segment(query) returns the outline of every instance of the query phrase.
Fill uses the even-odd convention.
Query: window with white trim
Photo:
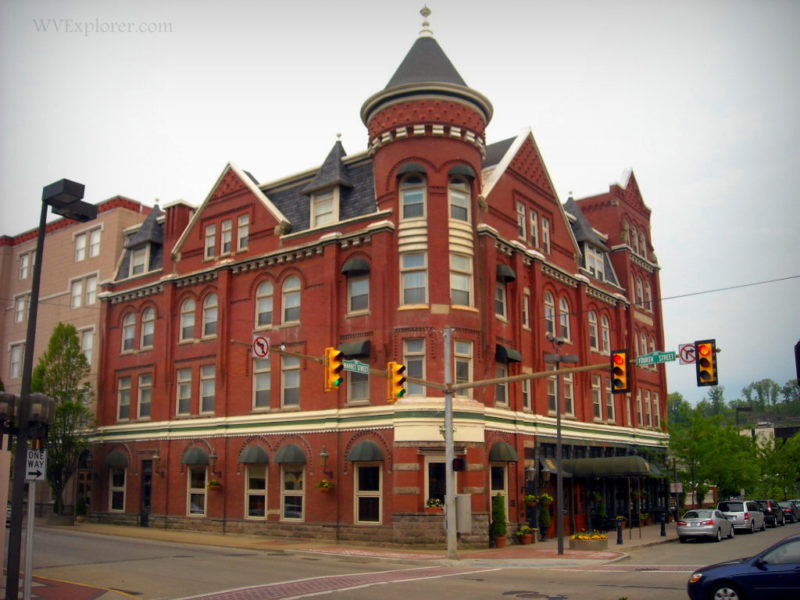
[[[81,279],[71,282],[70,293],[70,306],[73,308],[78,308],[82,306],[83,296],[83,289],[84,281]]]
[[[612,392],[611,387],[611,379],[607,378],[605,382],[606,410],[608,422],[615,422],[616,419],[615,414],[615,398]]]
[[[455,366],[454,371],[456,384],[470,382],[472,377],[472,342],[464,340],[456,340],[454,344],[454,356]],[[461,389],[456,391],[454,395],[465,397],[471,397],[471,392],[472,388]]]
[[[206,259],[214,258],[216,250],[216,224],[210,224],[205,227],[204,244],[204,255]]]
[[[138,376],[138,418],[143,419],[149,419],[151,415],[153,377],[152,373],[145,373]]]
[[[256,294],[256,327],[263,327],[272,325],[273,321],[273,303],[274,295],[272,282],[268,281],[264,281],[257,287]]]
[[[516,212],[517,230],[517,234],[520,239],[526,240],[526,212],[525,205],[521,202],[517,201],[515,204]]]
[[[573,373],[567,373],[562,375],[562,382],[564,402],[564,412],[568,415],[574,415],[574,396]]]
[[[238,217],[237,228],[237,250],[241,251],[247,249],[249,245],[249,235],[250,217],[247,213]]]
[[[426,182],[425,177],[419,174],[411,174],[406,176],[401,180],[399,188],[400,192],[401,206],[400,208],[402,219],[421,218],[425,216]]]
[[[287,407],[295,407],[299,406],[300,394],[300,359],[292,356],[285,355],[281,357],[282,367],[282,375],[281,379],[282,385],[282,406]]]
[[[330,224],[335,222],[337,218],[335,190],[331,189],[314,193],[311,197],[311,227],[319,227]]]
[[[284,281],[282,288],[283,323],[300,322],[301,297],[301,285],[299,277],[295,276],[291,276]]]
[[[134,350],[136,319],[134,312],[129,312],[123,317],[122,330],[122,352]]]
[[[25,316],[27,312],[28,303],[29,299],[29,294],[19,296],[15,297],[14,302],[14,322],[19,323],[23,322],[25,320]]]
[[[565,340],[571,340],[570,311],[569,304],[566,298],[562,297],[559,301],[559,313],[560,337]]]
[[[205,516],[206,512],[207,479],[207,470],[205,466],[199,465],[191,465],[187,467],[187,516]]]
[[[641,307],[644,305],[643,290],[643,283],[641,278],[638,275],[635,279],[635,301],[636,305]]]
[[[450,210],[450,218],[456,220],[470,222],[470,186],[466,179],[462,177],[451,177],[449,181],[448,191]]]
[[[94,329],[85,329],[79,331],[79,337],[81,350],[86,358],[88,364],[92,364],[93,355]]]
[[[529,210],[529,220],[530,242],[531,246],[535,248],[539,246],[538,217],[538,213],[534,210]]]
[[[126,469],[113,467],[109,469],[109,510],[112,512],[123,512],[125,508],[126,484]]]
[[[508,382],[504,381],[495,384],[495,401],[496,405],[502,405],[507,406],[509,402]],[[507,363],[501,362],[495,362],[495,377],[499,379],[508,377],[508,367]]]
[[[32,266],[35,260],[35,256],[34,252],[31,251],[19,254],[18,277],[21,280],[27,279],[30,275]]]
[[[585,244],[584,246],[585,266],[588,271],[595,277],[600,280],[604,280],[604,255],[591,245]]]
[[[649,390],[645,390],[645,424],[647,428],[652,427],[651,397],[651,394]]]
[[[531,408],[531,379],[524,379],[521,383],[521,389],[523,405],[523,409],[530,410]]]
[[[304,516],[304,474],[305,472],[303,464],[282,464],[281,469],[281,520],[303,520]]]
[[[355,507],[355,522],[360,523],[381,524],[382,484],[382,472],[380,463],[356,463],[356,471],[354,479]]]
[[[547,389],[548,411],[551,413],[555,413],[557,408],[557,393],[558,389],[557,376],[558,375],[554,374],[547,377]],[[549,371],[555,371],[556,367],[554,363],[548,363],[546,369]]]
[[[204,365],[200,367],[200,413],[213,413],[215,409],[216,370],[215,365]]]
[[[101,228],[97,228],[93,229],[89,232],[89,257],[96,257],[100,255],[101,233]]]
[[[254,391],[253,408],[267,408],[270,406],[271,386],[271,359],[254,358],[253,365],[253,385]]]
[[[147,259],[149,250],[147,246],[142,246],[132,250],[130,255],[129,268],[129,276],[132,276],[144,273],[146,271]]]
[[[425,252],[415,252],[413,253],[404,253],[400,255],[401,267],[401,304],[406,305],[426,304],[427,300],[427,257]]]
[[[531,294],[529,289],[526,288],[523,294],[521,312],[521,324],[524,329],[530,330],[531,327],[530,318]]]
[[[213,336],[217,335],[218,321],[218,296],[213,293],[206,297],[203,304],[202,323],[204,337]]]
[[[194,339],[195,333],[196,305],[195,300],[191,298],[188,298],[181,304],[180,339],[182,341]]]
[[[551,241],[550,220],[546,217],[541,217],[542,239],[542,245],[543,251],[547,254],[549,254],[551,250]]]
[[[151,348],[154,344],[155,322],[155,309],[151,307],[147,307],[142,314],[140,340],[140,348]]]
[[[177,370],[176,379],[176,415],[190,415],[191,407],[192,381],[192,372],[191,368],[181,368]]]
[[[653,310],[653,302],[651,285],[648,281],[644,281],[644,308],[649,311]]]
[[[22,358],[24,350],[24,344],[14,344],[10,346],[9,374],[9,378],[14,379],[19,378],[21,375]]]
[[[355,276],[348,277],[347,281],[348,291],[348,312],[351,313],[363,312],[369,310],[369,291],[370,279],[368,274]]]
[[[505,280],[495,280],[495,315],[502,319],[506,319],[507,309],[507,285]]]
[[[602,420],[602,402],[601,379],[600,375],[592,375],[592,389],[593,411],[594,420]]]
[[[119,378],[117,395],[118,411],[117,419],[120,421],[130,419],[131,377],[127,376]]]
[[[661,410],[659,398],[659,394],[655,392],[653,394],[654,420],[654,424],[657,429],[661,429]]]
[[[353,403],[365,402],[369,400],[369,375],[363,373],[348,371],[346,373],[348,402]]]
[[[406,366],[407,377],[412,377],[421,379],[425,379],[425,344],[424,339],[418,338],[411,338],[403,340],[404,348],[404,360],[403,362]],[[406,385],[408,395],[425,395],[425,387],[421,384],[417,383],[413,383],[409,381]]]
[[[608,354],[610,353],[610,326],[608,317],[604,314],[601,318],[601,326],[602,348],[602,352]]]
[[[556,318],[555,303],[553,295],[549,291],[545,293],[544,304],[545,333],[550,336],[555,336],[555,329],[556,327],[555,322]]]
[[[266,518],[267,494],[267,464],[246,464],[245,489],[246,517],[260,519]]]
[[[231,253],[233,245],[233,223],[231,219],[222,220],[221,227],[221,255],[225,255]]]
[[[74,258],[75,262],[79,262],[85,260],[86,258],[87,243],[88,241],[86,232],[79,234],[75,236],[74,243],[75,243],[74,250]]]
[[[599,350],[598,327],[596,312],[592,310],[588,312],[589,336],[590,349],[594,350]]]
[[[636,404],[636,426],[641,427],[643,423],[642,391],[637,389]]]
[[[72,281],[70,291],[70,295],[71,299],[70,303],[72,308],[78,308],[85,305],[87,306],[95,303],[97,299],[97,282],[98,280],[96,275],[93,275]]]
[[[451,303],[454,305],[467,306],[471,306],[472,288],[472,262],[471,257],[454,253],[450,253],[450,273]]]

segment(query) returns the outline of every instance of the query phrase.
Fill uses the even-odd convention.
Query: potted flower
[[[603,499],[603,495],[598,491],[595,491],[591,492],[591,498],[594,503],[599,504]]]
[[[642,513],[639,513],[639,521],[640,525],[647,525],[648,523],[649,515],[650,517],[649,513],[644,512],[640,512]]]
[[[442,513],[444,508],[442,500],[438,498],[431,497],[427,499],[425,507],[425,512],[430,513]]]
[[[218,490],[222,488],[222,484],[219,480],[215,479],[210,479],[207,484],[207,488],[210,490]]]
[[[531,507],[535,507],[538,503],[539,499],[538,498],[535,494],[526,494],[523,498],[523,500],[526,505],[527,506]]]
[[[538,523],[540,531],[540,536],[542,540],[547,539],[547,535],[550,524],[550,517],[549,506],[550,502],[546,503],[540,499],[542,505],[539,509],[538,514]]]
[[[522,545],[528,545],[532,543],[534,530],[529,526],[525,524],[519,526],[517,532],[516,532],[519,539],[519,543]]]
[[[333,490],[334,486],[333,482],[327,479],[322,479],[315,484],[315,487],[319,489],[324,492],[328,492]]]
[[[584,531],[571,535],[569,545],[570,549],[590,551],[595,551],[607,549],[608,545],[607,536],[595,530],[590,532]]]
[[[507,526],[504,495],[498,494],[492,497],[492,517],[490,529],[492,537],[495,543],[495,548],[504,548],[506,544]]]
[[[546,493],[542,493],[538,498],[538,501],[543,504],[546,505],[551,504],[554,500],[552,496]]]

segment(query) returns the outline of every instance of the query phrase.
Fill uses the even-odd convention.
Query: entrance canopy
[[[626,477],[661,476],[660,470],[655,466],[640,456],[619,456],[617,457],[604,457],[569,459],[563,459],[562,464],[563,468],[570,472],[576,477]]]

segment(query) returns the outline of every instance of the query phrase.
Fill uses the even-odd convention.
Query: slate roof
[[[610,251],[607,246],[597,234],[573,198],[571,196],[564,205],[566,211],[576,218],[571,222],[571,226],[576,239],[579,243],[586,242],[605,252]]]
[[[486,154],[481,168],[487,168],[498,164],[516,139],[514,136],[510,138],[493,143],[486,146]]]
[[[347,167],[343,164],[342,160],[346,155],[341,141],[337,140],[314,179],[303,189],[304,193],[310,194],[316,191],[336,185],[349,187],[353,187],[347,175]]]
[[[163,265],[164,243],[163,222],[158,219],[165,213],[156,205],[138,229],[127,235],[124,245],[124,250],[115,279],[116,281],[127,279],[130,271],[131,257],[134,251],[142,246],[149,245],[149,262],[145,272],[148,272],[161,269]]]
[[[158,219],[164,214],[158,205],[155,205],[140,227],[125,243],[125,248],[131,248],[149,242],[163,244],[163,227],[158,223]]]
[[[435,82],[449,83],[466,87],[467,85],[452,63],[434,38],[430,37],[419,37],[415,42],[390,80],[385,89],[389,89],[400,85],[412,83]]]

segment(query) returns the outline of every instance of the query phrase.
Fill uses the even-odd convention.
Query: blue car
[[[800,596],[800,535],[793,535],[773,545],[755,556],[707,566],[697,570],[691,576],[687,585],[688,594],[691,600],[797,600]]]

